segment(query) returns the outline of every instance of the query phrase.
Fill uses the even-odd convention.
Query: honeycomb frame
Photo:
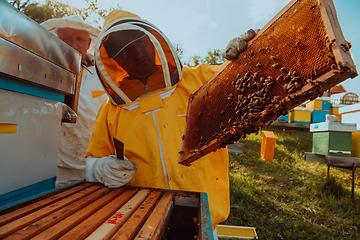
[[[282,9],[267,25],[263,27],[249,43],[247,49],[234,60],[226,62],[218,72],[190,97],[187,113],[185,130],[179,160],[180,164],[187,165],[203,156],[235,142],[249,134],[258,132],[261,126],[270,124],[281,115],[306,101],[314,99],[330,88],[347,79],[357,77],[357,72],[349,50],[351,46],[344,38],[336,13],[336,9],[332,0],[293,0]]]

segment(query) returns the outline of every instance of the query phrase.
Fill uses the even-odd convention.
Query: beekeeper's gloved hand
[[[137,169],[137,165],[129,160],[124,156],[124,160],[119,160],[115,155],[111,155],[106,157],[100,158],[96,158],[90,155],[86,160],[86,180],[92,182],[97,182],[102,183],[106,186],[112,188],[117,188],[125,185],[131,180]]]
[[[238,55],[239,53],[244,51],[245,50],[247,46],[247,42],[253,38],[260,29],[250,29],[245,33],[243,34],[238,37],[233,39],[228,43],[227,47],[223,50],[222,55],[225,59],[230,60],[235,59]]]

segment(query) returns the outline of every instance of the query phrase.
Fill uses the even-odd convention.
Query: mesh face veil
[[[125,104],[162,91],[165,91],[175,85],[181,78],[181,64],[174,48],[170,42],[160,30],[150,23],[142,19],[131,17],[126,18],[120,18],[113,21],[106,26],[100,33],[95,46],[95,66],[100,79],[105,89],[113,104],[118,105]],[[137,58],[134,56],[130,55],[128,49],[140,47],[147,43],[147,51],[152,53],[150,58],[153,59],[154,70],[150,76],[148,76],[146,82],[142,82],[137,76],[139,74],[134,74],[128,69],[139,63],[134,60],[135,64],[130,61],[123,61],[123,64],[119,63],[118,57],[128,57]]]

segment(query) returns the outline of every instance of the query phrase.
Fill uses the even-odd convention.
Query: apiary
[[[213,239],[210,215],[206,193],[128,187],[114,188],[109,188],[97,183],[82,182],[55,189],[48,193],[4,209],[0,210],[0,239],[84,239],[118,239],[122,240],[131,239],[172,239],[176,240],[197,239]]]
[[[349,51],[351,46],[344,38],[336,15],[336,11],[332,0],[293,0],[284,7],[267,25],[263,27],[249,43],[245,51],[239,54],[235,60],[229,61],[210,79],[190,97],[182,148],[180,152],[179,163],[187,165],[207,154],[234,142],[251,133],[256,133],[262,125],[269,124],[283,114],[307,100],[313,100],[322,95],[323,92],[348,78],[357,76],[357,72]]]

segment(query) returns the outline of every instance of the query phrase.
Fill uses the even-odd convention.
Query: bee
[[[200,149],[194,149],[189,151],[191,152],[189,153],[194,153],[200,155],[204,155]]]
[[[270,56],[270,59],[275,60],[276,60],[276,57],[274,56]]]
[[[348,52],[352,46],[350,43],[351,42],[346,41],[346,43],[344,43],[340,44],[342,48],[345,52]]]
[[[301,41],[297,41],[299,42],[295,43],[295,48],[296,48],[300,45]]]
[[[332,46],[336,40],[337,39],[332,39],[328,44],[328,48],[330,51],[330,52],[334,51],[332,49]]]
[[[334,61],[335,59],[332,53],[328,53],[327,55],[326,53],[326,57]]]
[[[261,66],[262,68],[262,64],[261,63],[257,63],[256,66],[260,68]]]
[[[184,152],[184,151],[180,151],[179,154],[185,153]]]
[[[280,69],[281,72],[285,73],[287,70],[286,68],[282,67]]]
[[[318,69],[315,65],[314,70],[314,75],[317,76],[318,76]]]
[[[271,66],[275,68],[279,67],[279,65],[280,64],[276,63]]]
[[[264,48],[260,48],[259,50],[259,54],[262,50],[263,51],[267,50]]]
[[[312,79],[307,79],[306,82],[308,84],[312,84],[313,79],[312,81]]]
[[[292,77],[293,73],[292,69],[291,71],[290,69],[287,75],[288,77]]]
[[[291,80],[291,81],[296,82],[302,79],[299,77],[293,77]]]
[[[310,7],[311,10],[315,8],[317,5],[317,4],[314,5]]]

